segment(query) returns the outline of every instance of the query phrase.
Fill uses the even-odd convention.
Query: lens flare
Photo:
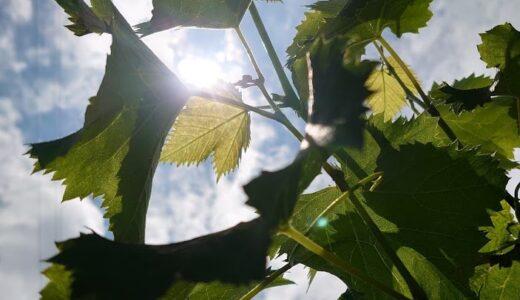
[[[210,88],[216,84],[220,74],[222,73],[219,66],[211,60],[203,58],[191,57],[187,57],[179,62],[178,69],[178,74],[181,80],[186,83],[194,86],[198,88]]]

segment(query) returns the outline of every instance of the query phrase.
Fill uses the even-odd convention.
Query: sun
[[[194,57],[187,57],[180,61],[178,67],[178,74],[181,80],[187,84],[194,86],[194,87],[203,89],[206,88],[210,88],[216,84],[219,78],[221,78],[222,73],[221,69],[218,64],[211,60],[206,58]]]

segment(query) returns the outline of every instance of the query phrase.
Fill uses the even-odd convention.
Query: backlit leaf
[[[163,143],[173,121],[184,105],[188,97],[186,89],[173,73],[148,49],[134,33],[119,12],[114,7],[113,14],[114,21],[111,29],[113,40],[110,54],[107,60],[106,72],[97,95],[91,98],[85,114],[85,121],[82,129],[62,139],[30,145],[29,155],[37,160],[34,171],[54,172],[53,180],[63,180],[66,187],[63,199],[84,198],[90,195],[104,197],[102,206],[106,209],[105,216],[110,219],[110,228],[113,232],[116,240],[131,242],[143,242],[146,215],[153,177]]]
[[[398,81],[389,70],[387,65],[373,71],[367,81],[367,88],[373,92],[373,94],[369,96],[367,103],[375,115],[376,114],[383,114],[385,122],[391,121],[394,116],[401,111],[406,104],[406,93],[403,89]],[[386,61],[394,71],[405,87],[406,87],[414,94],[418,94],[413,84],[400,66],[395,61],[392,57],[386,57]]]
[[[478,299],[491,300],[503,300],[519,298],[520,292],[520,281],[516,279],[520,278],[520,257],[518,249],[505,262],[501,263],[489,263],[478,266],[475,270],[475,275],[471,279],[471,285],[474,292],[478,295]]]
[[[520,147],[520,136],[518,136],[516,117],[517,114],[516,103],[510,99],[501,100],[497,99],[488,103],[482,107],[478,107],[470,112],[463,111],[458,115],[450,111],[448,106],[439,106],[437,107],[440,112],[442,117],[447,123],[464,146],[480,146],[480,151],[484,153],[496,153],[496,155],[501,161],[502,166],[508,168],[514,167],[514,165],[510,160],[514,158],[513,149]]]
[[[202,98],[192,97],[179,115],[174,124],[173,130],[167,140],[161,154],[161,161],[179,164],[197,164],[207,159],[212,153],[214,169],[217,175],[217,180],[224,175],[237,167],[243,150],[248,147],[250,139],[250,117],[248,112],[240,108]]]
[[[150,21],[143,23],[137,25],[137,32],[143,35],[148,35],[160,31],[176,27],[191,27],[214,28],[233,28],[238,26],[251,1],[252,0],[153,0],[153,4],[152,17]]]
[[[502,210],[498,211],[489,211],[492,226],[483,226],[478,229],[485,232],[486,236],[489,240],[479,251],[480,253],[498,255],[503,255],[511,251],[515,248],[515,243],[520,243],[519,236],[520,230],[520,226],[513,215],[511,206],[504,200],[501,201]]]

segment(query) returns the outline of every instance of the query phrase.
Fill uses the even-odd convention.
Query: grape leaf
[[[489,211],[492,226],[482,226],[478,229],[486,233],[486,237],[490,240],[478,251],[484,254],[503,255],[512,251],[515,247],[515,243],[519,242],[520,225],[515,219],[514,215],[511,213],[512,209],[510,205],[504,200],[501,201],[502,210],[498,211]]]
[[[516,103],[510,99],[501,100],[497,100],[487,103],[482,107],[478,107],[470,112],[463,111],[458,115],[449,110],[449,106],[441,105],[437,107],[442,117],[447,123],[464,146],[475,146],[479,145],[481,153],[496,153],[496,157],[500,159],[502,167],[511,168],[517,165],[509,160],[514,159],[513,149],[520,147],[520,138],[517,133],[516,110]]]
[[[434,83],[430,95],[435,102],[449,104],[451,108],[454,112],[459,113],[463,110],[470,111],[474,109],[478,106],[482,106],[486,103],[491,102],[491,87],[494,81],[490,78],[483,76],[476,76],[472,73],[470,76],[456,81],[451,85],[444,83],[440,85]]]
[[[406,93],[401,86],[396,78],[389,72],[389,67],[385,65],[385,66],[373,71],[367,81],[367,88],[374,92],[368,99],[367,103],[375,115],[376,114],[383,114],[385,122],[390,121],[406,105]],[[395,61],[392,57],[387,57],[385,60],[393,70],[401,81],[413,94],[417,94],[417,90],[404,71]]]
[[[58,265],[62,265],[72,273],[71,298],[94,296],[105,299],[154,299],[165,294],[176,280],[208,282],[216,280],[238,284],[263,279],[265,275],[266,255],[270,237],[270,231],[267,223],[261,217],[252,221],[241,223],[227,230],[208,235],[191,240],[173,244],[156,246],[129,244],[107,240],[95,234],[84,235],[58,244],[60,252],[48,261]]]
[[[478,266],[475,270],[475,275],[472,279],[471,284],[474,291],[478,296],[478,299],[496,299],[500,300],[515,299],[520,295],[520,282],[516,279],[520,277],[520,257],[517,250],[517,254],[508,261],[508,266],[504,266],[497,263],[489,263]]]
[[[207,159],[209,155],[213,154],[213,165],[218,178],[237,167],[243,150],[248,147],[250,139],[250,116],[246,110],[229,105],[192,96],[177,118],[173,126],[173,130],[166,142],[161,155],[161,161],[179,164],[197,164]]]
[[[514,95],[520,98],[520,88],[518,84],[518,78],[520,78],[520,33],[509,23],[497,26],[485,33],[481,34],[482,44],[478,45],[478,49],[482,60],[491,68],[497,68],[500,70],[497,76],[499,81],[495,89],[496,93],[501,94]]]
[[[329,23],[326,30],[327,36],[342,34],[347,34],[357,41],[368,41],[380,37],[384,29],[389,28],[397,37],[401,37],[405,33],[417,33],[419,29],[425,26],[432,16],[429,6],[432,0],[372,0],[368,1],[362,0],[353,0],[346,4],[335,19]]]
[[[329,155],[324,151],[311,147],[302,150],[291,164],[280,170],[273,172],[263,171],[260,176],[254,179],[243,187],[245,192],[248,196],[247,204],[257,209],[260,214],[274,227],[286,220],[292,215],[297,198],[319,173],[321,169],[321,165],[325,162]]]
[[[312,44],[319,32],[322,26],[326,23],[327,19],[336,16],[348,0],[334,0],[330,1],[319,1],[309,6],[313,10],[305,12],[303,21],[296,27],[296,33],[290,46],[285,50],[289,57],[289,61],[288,65],[292,66],[292,60],[303,55]]]
[[[374,192],[365,191],[357,194],[364,202],[373,219],[396,250],[398,255],[431,299],[448,299],[464,297],[471,297],[472,293],[467,283],[473,272],[473,268],[482,262],[478,250],[484,243],[484,238],[478,227],[490,223],[485,209],[496,209],[504,194],[503,188],[498,187],[499,183],[504,187],[507,179],[501,169],[497,167],[497,162],[488,156],[477,155],[475,150],[459,151],[447,148],[436,148],[431,145],[416,144],[412,145],[401,145],[398,151],[388,145],[380,144],[380,153],[375,171],[384,171],[383,180]],[[335,253],[379,280],[400,289],[402,280],[392,274],[394,269],[366,227],[355,213],[347,211],[346,215],[331,223],[332,229],[324,231],[318,240],[327,240],[326,246]],[[379,295],[360,282],[353,280],[334,270],[317,258],[313,258],[304,262],[317,270],[331,271],[345,280],[348,286],[364,294],[366,298],[380,299]],[[367,172],[371,172],[372,164],[357,161],[358,165]]]
[[[91,98],[85,114],[85,121],[82,129],[64,138],[47,142],[32,144],[28,154],[36,160],[34,171],[54,172],[53,180],[64,180],[66,187],[63,199],[84,198],[90,195],[104,197],[103,206],[106,210],[105,217],[110,218],[110,228],[113,232],[116,240],[132,242],[143,242],[145,221],[152,181],[164,140],[176,116],[180,111],[188,97],[186,89],[173,73],[141,42],[117,10],[113,7],[113,22],[111,29],[113,40],[110,54],[107,59],[106,73],[96,96]]]
[[[41,299],[44,300],[67,300],[71,299],[71,292],[72,274],[62,265],[53,264],[42,272],[49,280],[48,284],[40,291]]]
[[[362,142],[362,132],[364,125],[362,114],[367,110],[362,104],[371,93],[365,86],[365,82],[377,63],[369,61],[364,61],[357,64],[344,65],[343,60],[343,45],[340,40],[323,41],[319,38],[311,48],[310,57],[311,72],[312,76],[309,81],[312,82],[312,95],[309,99],[310,112],[306,132],[318,146],[335,145],[347,145],[360,146]]]
[[[217,282],[207,283],[209,284],[201,283],[197,284],[197,285],[189,295],[188,299],[193,300],[209,300],[218,299],[235,300],[239,300],[258,284],[258,282],[254,282],[250,284],[236,286],[238,285],[225,284]],[[287,285],[294,284],[294,282],[279,276],[264,288],[264,289]]]
[[[73,23],[65,26],[70,30],[77,36],[82,36],[93,32],[100,33],[109,32],[109,27],[91,8],[86,5],[84,1],[80,0],[55,0],[65,11],[69,16],[69,20]],[[103,1],[92,1],[92,6],[98,4],[98,8],[102,7],[99,3]],[[92,8],[95,9],[96,7]]]
[[[137,32],[145,36],[160,31],[180,26],[185,27],[220,28],[233,28],[238,26],[249,5],[252,0],[153,0],[153,4],[152,17],[150,21],[136,25]]]

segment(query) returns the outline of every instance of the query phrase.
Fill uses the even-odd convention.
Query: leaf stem
[[[286,225],[281,227],[279,232],[289,237],[304,247],[311,252],[317,255],[325,260],[335,267],[339,268],[344,272],[378,289],[382,292],[396,299],[410,299],[391,288],[372,278],[362,271],[356,268],[332,253],[328,251],[289,225]]]
[[[282,86],[283,91],[288,98],[290,103],[291,102],[299,104],[300,102],[291,84],[290,83],[276,52],[257,9],[253,0],[249,7],[249,11],[253,21],[262,41],[270,59],[272,63],[276,73]]]
[[[248,43],[239,26],[235,27],[237,28],[234,28],[236,33],[245,49],[250,61],[252,64],[254,69],[257,74],[259,82],[262,84],[264,83],[265,79],[260,68]]]
[[[258,284],[246,294],[239,299],[241,300],[250,300],[264,289],[270,284],[278,277],[294,266],[288,263],[283,266],[268,276],[261,282]]]
[[[251,106],[245,103],[236,100],[211,93],[203,92],[199,91],[197,92],[193,92],[191,96],[199,97],[213,101],[226,104],[244,109],[250,111],[254,112],[262,116],[276,121],[281,122],[281,121],[277,115],[257,107]]]
[[[405,73],[412,83],[418,92],[421,98],[426,106],[426,110],[431,116],[440,118],[438,122],[441,128],[452,141],[458,141],[457,137],[453,131],[445,121],[442,117],[437,109],[433,104],[431,100],[425,93],[415,77],[408,67],[393,48],[391,46],[382,36],[377,39],[385,49],[386,49],[399,65]]]

